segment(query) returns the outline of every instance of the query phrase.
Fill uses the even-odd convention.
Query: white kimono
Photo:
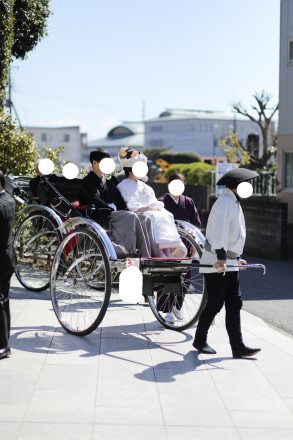
[[[224,192],[213,205],[208,220],[206,231],[206,237],[207,241],[210,246],[204,249],[200,262],[202,264],[209,264],[214,265],[218,260],[215,250],[223,248],[226,252],[229,251],[235,254],[235,258],[229,258],[228,254],[226,265],[237,265],[237,261],[236,256],[241,256],[244,247],[246,236],[246,230],[244,217],[242,209],[234,193],[230,189],[226,188]],[[201,268],[200,273],[212,273],[216,272],[216,268]],[[238,268],[227,268],[226,271],[238,271]]]
[[[129,210],[136,212],[143,207],[157,208],[159,211],[145,211],[142,213],[151,218],[154,232],[154,239],[160,249],[169,248],[176,248],[181,245],[181,240],[176,228],[174,221],[174,216],[164,208],[164,203],[157,200],[154,192],[152,188],[139,180],[136,182],[130,178],[126,178],[119,183],[117,187],[125,201]]]

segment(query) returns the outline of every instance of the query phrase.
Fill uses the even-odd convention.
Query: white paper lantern
[[[130,266],[121,272],[119,279],[119,295],[122,300],[130,303],[137,304],[142,298],[142,291],[143,279],[142,274],[138,268],[134,266]]]
[[[44,175],[47,175],[52,173],[54,169],[54,164],[52,160],[48,158],[47,158],[40,160],[40,162],[38,164],[38,168],[40,172]]]

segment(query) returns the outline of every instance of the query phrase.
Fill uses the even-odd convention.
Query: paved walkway
[[[51,306],[49,293],[35,294],[25,291],[14,278],[11,291],[12,327],[11,339],[12,357],[0,361],[0,440],[43,440],[158,439],[194,439],[293,440],[293,340],[269,327],[258,318],[243,311],[243,331],[247,345],[263,347],[256,359],[232,359],[224,325],[223,314],[219,315],[211,328],[209,342],[218,351],[214,356],[200,355],[191,347],[194,330],[178,333],[163,329],[154,319],[148,306],[122,304],[115,294],[101,328],[87,337],[81,338],[70,335],[60,328]]]

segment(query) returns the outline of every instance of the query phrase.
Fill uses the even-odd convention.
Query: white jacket
[[[223,194],[218,199],[213,206],[209,215],[206,233],[206,237],[207,241],[210,245],[210,250],[205,249],[201,258],[200,264],[209,264],[213,265],[218,259],[215,250],[218,249],[224,248],[226,252],[228,251],[232,252],[238,256],[242,255],[246,237],[246,230],[243,212],[240,204],[235,194],[230,189],[226,188]],[[201,268],[200,273],[212,273],[216,272],[216,268]],[[237,259],[230,259],[227,257],[226,265],[237,265]],[[227,268],[227,271],[237,271],[237,268]]]

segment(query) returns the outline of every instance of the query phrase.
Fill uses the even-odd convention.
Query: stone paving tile
[[[288,407],[292,412],[293,414],[293,397],[285,398],[287,397],[283,398],[284,401]]]
[[[180,373],[175,372],[170,369],[155,369],[155,378],[158,389],[159,394],[166,394],[170,396],[174,395],[174,399],[176,399],[177,395],[186,394],[194,395],[196,393],[207,393],[211,395],[213,393],[217,393],[217,389],[215,384],[211,377],[206,372],[206,370],[195,370],[184,373],[178,372]]]
[[[292,440],[293,436],[293,429],[284,429],[280,428],[276,429],[265,429],[267,428],[259,429],[250,429],[240,428],[238,430],[241,440]]]
[[[230,384],[227,382],[217,384],[217,388],[224,401],[227,408],[232,411],[236,410],[239,411],[286,411],[287,407],[282,398],[278,394],[264,378],[256,378],[253,380],[251,379],[236,383],[235,381]]]
[[[131,324],[127,323],[128,324],[112,325],[103,325],[101,330],[103,339],[104,338],[115,338],[113,339],[121,338],[125,339],[126,338],[132,338],[134,334],[138,336],[137,337],[145,338],[145,328],[144,324],[138,323]]]
[[[111,381],[99,381],[96,397],[96,406],[103,407],[125,407],[123,408],[142,407],[150,408],[160,411],[160,404],[156,384],[151,382],[138,381],[135,377],[131,376],[123,379],[121,377],[111,378]]]
[[[164,422],[162,414],[157,408],[148,407],[141,405],[143,406],[134,406],[106,407],[100,406],[96,407],[95,412],[95,423],[98,424],[121,425],[137,425],[162,426],[164,425]]]
[[[14,279],[12,285],[12,358],[0,362],[0,434],[1,440],[68,439],[141,439],[150,438],[175,439],[261,439],[292,439],[293,418],[293,340],[269,327],[258,318],[243,311],[243,325],[245,341],[248,345],[262,347],[257,359],[240,360],[232,358],[224,323],[224,310],[219,314],[209,332],[209,342],[218,351],[214,356],[202,355],[192,348],[195,327],[181,333],[164,329],[155,319],[149,307],[142,304],[137,305],[123,304],[115,294],[112,298],[110,307],[100,327],[90,335],[81,338],[69,334],[61,328],[53,312],[48,290],[42,295],[25,291],[17,286]]]
[[[202,440],[239,440],[239,436],[235,428],[212,427],[190,426],[168,426],[167,429],[168,440]]]
[[[81,390],[75,391],[74,386],[74,381],[72,390],[61,391],[57,390],[34,390],[31,401],[27,409],[24,420],[26,422],[62,423],[82,423],[84,424],[93,423],[94,411],[94,392],[88,394],[86,391],[82,392]]]
[[[4,440],[13,440],[17,438],[17,434],[20,428],[21,424],[21,423],[1,421],[0,426],[0,438]]]
[[[55,330],[50,326],[43,326],[33,328],[25,327],[17,328],[13,326],[12,329],[12,334],[9,343],[12,351],[15,349],[19,350],[19,356],[23,353],[23,357],[39,357],[37,355],[43,354],[47,354],[50,349],[51,344],[55,334]]]
[[[128,440],[132,439],[147,440],[154,439],[167,440],[166,434],[165,427],[161,426],[137,425],[123,425],[125,424],[117,425],[110,425],[96,424],[94,428],[94,433],[93,440]]]
[[[74,390],[75,393],[79,395],[85,393],[88,397],[92,391],[94,393],[97,381],[97,367],[85,365],[44,365],[38,380],[35,386],[35,390],[57,390],[65,393]]]
[[[95,365],[99,362],[100,344],[100,332],[96,331],[85,337],[79,337],[69,334],[64,330],[58,329],[55,334],[50,347],[46,360],[46,364],[87,365]]]
[[[206,393],[202,393],[186,394],[176,395],[176,399],[170,399],[169,394],[160,394],[160,399],[165,422],[167,426],[173,425],[186,426],[229,427],[233,427],[233,423],[221,397],[213,392],[209,393]]]
[[[120,339],[114,339],[106,338],[101,340],[101,347],[100,354],[105,357],[102,359],[109,358],[125,359],[125,361],[136,361],[149,364],[151,361],[151,353],[149,349],[149,345],[147,340],[139,338],[137,338],[134,334],[130,340],[130,338]],[[156,348],[159,349],[159,347]]]
[[[293,429],[293,416],[292,412],[288,409],[283,411],[230,411],[233,422],[236,427],[243,428],[260,428],[280,430],[287,429]]]
[[[123,353],[109,353],[105,355],[100,355],[99,366],[99,380],[104,380],[109,379],[114,377],[118,377],[123,378],[132,376],[142,380],[146,380],[155,381],[153,368],[151,364],[149,353],[147,351],[144,358],[141,352],[140,353],[142,356],[132,360],[127,357],[128,356],[127,351]]]
[[[20,432],[16,440],[38,440],[42,439],[49,440],[60,440],[58,439],[67,440],[92,440],[93,433],[93,429],[92,424],[63,423],[31,423],[27,422],[22,425]]]
[[[1,427],[3,422],[8,423],[7,427],[10,431],[10,423],[17,423],[22,422],[24,416],[27,408],[28,402],[27,400],[23,401],[19,401],[16,403],[0,403],[0,425]],[[2,438],[0,439],[4,438],[6,437],[0,437]]]
[[[226,384],[226,383],[230,385],[236,383],[236,384],[245,382],[263,380],[263,375],[257,366],[257,361],[250,359],[240,359],[226,358],[225,361],[220,362],[216,362],[211,359],[210,360],[205,358],[207,368],[213,364],[218,366],[220,368],[209,368],[209,371],[214,382],[218,384]]]

